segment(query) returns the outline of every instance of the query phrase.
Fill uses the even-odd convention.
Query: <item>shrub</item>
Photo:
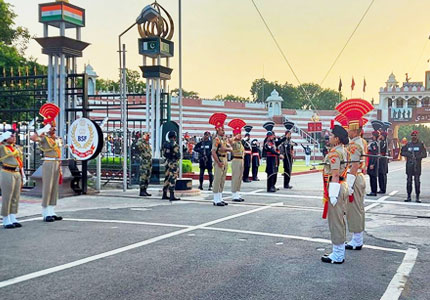
[[[190,160],[183,160],[182,163],[182,169],[183,173],[191,173],[192,171],[192,164]]]

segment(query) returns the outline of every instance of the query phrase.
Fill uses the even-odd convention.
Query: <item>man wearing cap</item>
[[[212,157],[214,161],[214,171],[213,194],[214,194],[213,205],[218,206],[225,206],[229,204],[223,201],[222,194],[226,177],[227,169],[228,169],[227,152],[231,152],[232,150],[231,146],[227,142],[226,137],[225,139],[224,123],[227,117],[227,115],[223,113],[215,113],[209,118],[209,123],[215,126],[216,132],[216,136],[213,140],[212,145]]]
[[[1,135],[0,139],[2,143],[0,146],[0,161],[2,164],[2,169],[0,173],[0,185],[2,193],[2,205],[1,214],[3,218],[3,227],[9,229],[22,227],[22,225],[17,221],[16,216],[18,209],[19,200],[22,187],[25,176],[23,170],[23,155],[21,149],[15,146],[16,139],[14,130],[8,130]]]
[[[346,174],[347,172],[346,163],[341,163],[347,160],[346,148],[343,146],[348,144],[349,140],[347,131],[339,125],[335,125],[332,130],[332,134],[329,139],[332,148],[324,159],[324,164],[323,175],[325,184],[324,187],[324,207],[323,218],[328,218],[328,222],[331,238],[333,248],[332,253],[325,255],[321,257],[322,262],[334,264],[342,264],[345,259],[346,226],[344,218],[345,207],[348,196],[348,187],[346,181]]]
[[[367,174],[369,175],[371,192],[366,195],[368,196],[377,196],[377,189],[378,171],[379,159],[376,157],[369,157],[368,160]],[[367,153],[370,155],[379,155],[379,144],[378,146],[379,131],[375,130],[372,133],[372,140],[368,145]]]
[[[180,150],[179,146],[176,141],[177,135],[175,131],[169,131],[168,136],[169,142],[165,142],[162,149],[163,155],[166,159],[165,172],[165,176],[163,188],[163,193],[162,198],[167,200],[174,201],[180,200],[180,198],[176,198],[174,194],[176,182],[178,176],[180,155]],[[167,190],[169,190],[169,196],[167,196]]]
[[[141,138],[137,142],[136,146],[140,153],[140,191],[139,196],[152,196],[147,191],[147,190],[151,176],[152,168],[152,151],[151,146],[149,142],[150,138],[150,132],[144,132]]]
[[[250,133],[253,127],[249,125],[245,125],[244,128],[246,132],[245,137],[242,141],[242,142],[244,149],[244,161],[243,178],[243,182],[247,183],[252,181],[249,178],[249,173],[251,166],[252,152],[252,148],[250,140]]]
[[[427,157],[427,153],[426,149],[421,141],[419,141],[418,135],[420,134],[416,130],[411,133],[411,137],[412,141],[403,146],[401,150],[401,155],[406,158],[407,189],[407,198],[405,202],[411,202],[412,184],[412,178],[414,178],[415,190],[416,198],[416,202],[420,203],[421,201],[419,197],[420,195],[420,183],[421,167],[421,163],[422,159]]]
[[[46,116],[41,113],[45,118],[44,122],[45,126],[37,131],[35,133],[31,138],[33,141],[38,143],[40,150],[44,153],[42,172],[42,182],[43,186],[42,195],[42,214],[44,222],[52,222],[62,220],[62,216],[57,216],[54,210],[57,203],[59,186],[60,182],[62,182],[61,163],[61,154],[62,140],[56,136],[56,129],[55,116]],[[46,105],[54,105],[50,103]],[[42,105],[41,112],[43,107]]]
[[[252,159],[252,181],[259,181],[258,174],[258,170],[260,165],[260,161],[261,153],[260,147],[257,139],[253,139],[251,143]]]
[[[294,145],[298,145],[297,144],[291,141],[291,130],[294,125],[294,123],[287,121],[283,123],[287,130],[285,132],[285,140],[280,146],[280,154],[283,155],[284,179],[284,183],[283,185],[285,189],[290,189],[293,187],[288,183],[290,183],[292,170],[294,150]]]
[[[243,157],[244,159],[244,147],[242,143],[241,129],[245,126],[245,122],[240,119],[232,119],[227,125],[233,129],[233,140],[231,144],[232,148],[232,162],[231,166],[232,170],[232,179],[231,186],[232,196],[232,200],[236,202],[243,202],[244,200],[239,194],[241,186],[244,166]]]
[[[200,170],[199,179],[199,190],[203,190],[204,175],[206,168],[209,176],[209,186],[208,190],[212,190],[213,179],[213,175],[212,170],[213,169],[212,162],[212,157],[211,153],[212,147],[212,142],[210,139],[210,134],[207,130],[204,134],[203,139],[194,146],[194,151],[199,154],[199,166]]]
[[[387,181],[388,165],[388,159],[383,157],[379,158],[378,173],[378,177],[379,189],[380,189],[377,193],[381,194],[385,194],[386,192]],[[387,131],[383,130],[385,131],[382,131],[379,137],[379,152],[381,156],[386,156],[388,154],[387,135]]]
[[[266,138],[264,143],[263,150],[266,155],[266,163],[267,185],[267,192],[276,192],[276,183],[279,165],[279,159],[283,159],[283,157],[278,150],[275,139],[275,135],[273,131],[272,131],[274,126],[274,122],[266,122],[263,126],[267,131]]]

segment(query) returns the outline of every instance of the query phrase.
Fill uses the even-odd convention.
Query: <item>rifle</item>
[[[357,163],[364,162],[364,160],[351,160],[349,161],[342,161],[339,163],[344,164]],[[328,165],[330,164],[326,162],[323,162],[319,163],[313,163],[310,165],[315,166],[324,165]]]

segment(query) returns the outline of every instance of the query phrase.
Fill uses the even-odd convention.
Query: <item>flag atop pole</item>
[[[363,93],[367,92],[366,91],[366,86],[367,86],[365,78],[364,77],[363,88]]]
[[[355,84],[354,78],[352,76],[351,90],[354,90]]]
[[[341,92],[342,86],[342,82],[340,77],[339,82],[338,91]]]

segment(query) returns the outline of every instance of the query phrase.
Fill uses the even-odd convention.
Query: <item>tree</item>
[[[236,96],[231,94],[228,94],[224,96],[222,95],[216,95],[214,98],[214,99],[219,100],[238,101],[250,101],[249,98],[245,98],[240,96]]]
[[[134,70],[126,69],[127,78],[126,79],[128,93],[145,93],[146,89],[146,83],[144,83],[139,72]],[[96,81],[97,91],[119,92],[119,79],[116,81],[109,79],[98,78]]]
[[[411,141],[411,132],[415,130],[419,131],[419,138],[428,148],[430,145],[430,128],[425,125],[403,125],[399,127],[398,137],[400,142],[403,138],[405,138],[409,141]]]
[[[199,93],[194,91],[187,91],[183,89],[182,90],[182,96],[185,98],[191,98],[195,99],[199,98]],[[179,89],[177,88],[172,90],[171,89],[171,94],[176,97],[179,97]]]

